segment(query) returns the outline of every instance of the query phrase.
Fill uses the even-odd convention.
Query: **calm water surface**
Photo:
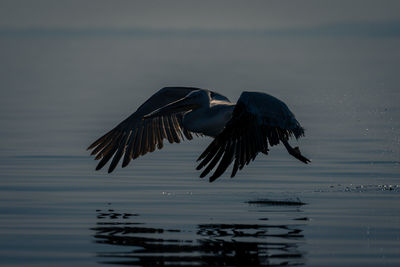
[[[400,104],[399,77],[393,69],[399,69],[398,39],[369,39],[363,36],[342,38],[285,36],[214,35],[176,34],[172,37],[121,33],[111,35],[40,32],[4,33],[0,34],[1,60],[7,63],[0,74],[1,93],[0,106],[1,139],[0,166],[0,264],[7,266],[56,266],[115,264],[146,266],[168,265],[221,266],[296,265],[319,266],[400,266],[400,138]],[[156,90],[167,85],[183,85],[215,88],[235,101],[243,89],[267,92],[286,101],[306,129],[307,137],[297,142],[304,154],[314,161],[305,166],[289,156],[282,147],[273,148],[269,156],[260,156],[233,179],[224,176],[213,183],[198,178],[195,160],[211,139],[204,138],[178,145],[167,145],[163,150],[136,160],[128,168],[120,169],[110,175],[94,171],[95,164],[85,150],[88,144],[125,117]]]

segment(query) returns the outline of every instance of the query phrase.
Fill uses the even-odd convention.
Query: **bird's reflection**
[[[108,251],[98,252],[97,255],[102,263],[141,266],[188,266],[282,266],[304,265],[304,253],[300,247],[304,242],[303,229],[306,219],[294,219],[287,225],[279,225],[267,224],[266,217],[259,220],[260,224],[200,224],[192,229],[168,229],[153,227],[141,222],[139,214],[121,213],[110,210],[105,211],[97,210],[97,226],[93,228],[95,243],[113,245]]]

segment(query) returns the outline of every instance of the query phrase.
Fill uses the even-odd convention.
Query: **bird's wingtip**
[[[215,181],[219,176],[212,175],[209,179],[210,184],[211,183]]]

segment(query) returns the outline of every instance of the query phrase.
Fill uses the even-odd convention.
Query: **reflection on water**
[[[97,256],[101,263],[143,266],[183,266],[187,265],[204,266],[284,266],[303,265],[305,261],[301,245],[304,241],[303,229],[308,219],[295,217],[287,224],[268,224],[268,218],[262,217],[253,224],[220,223],[200,224],[193,227],[174,228],[152,227],[142,221],[138,214],[120,213],[110,210],[105,211],[97,210],[97,226],[91,229],[96,243],[112,245],[112,248],[103,246]]]

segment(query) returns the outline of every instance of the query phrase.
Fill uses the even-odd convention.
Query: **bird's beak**
[[[200,106],[197,104],[189,103],[189,100],[185,98],[178,100],[158,109],[144,116],[145,119],[151,118],[159,116],[165,116],[176,113],[185,112],[194,109],[198,108]]]

